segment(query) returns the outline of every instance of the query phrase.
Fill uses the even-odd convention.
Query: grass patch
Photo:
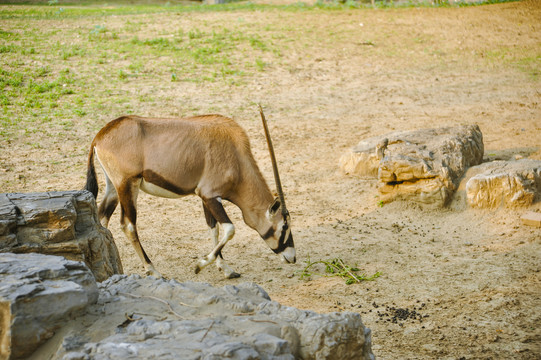
[[[21,2],[17,2],[17,5],[3,9],[0,13],[0,19],[67,19],[147,14],[171,13],[210,12],[256,11],[291,11],[295,12],[328,10],[333,11],[339,10],[385,8],[432,7],[455,7],[476,6],[490,4],[512,2],[517,0],[482,0],[475,2],[442,0],[428,1],[407,0],[403,1],[385,0],[376,0],[373,6],[370,0],[363,0],[359,1],[351,0],[342,1],[336,0],[331,1],[319,0],[313,5],[309,5],[301,1],[286,5],[256,4],[249,1],[232,2],[221,4],[210,5],[198,3],[194,4],[154,3],[116,0],[112,2],[103,1],[87,2],[64,1],[60,2],[35,2],[29,1],[26,6],[21,6]]]
[[[325,12],[339,15],[342,10],[349,15],[366,11],[350,9],[366,3],[319,2],[312,6],[301,3],[279,6],[241,2],[217,5],[144,4],[135,6],[130,2],[100,2],[87,5],[77,2],[52,1],[30,6],[0,6],[0,19],[6,20],[0,30],[0,115],[0,139],[14,137],[48,118],[49,124],[41,130],[52,132],[68,128],[77,131],[79,122],[92,129],[102,126],[93,122],[100,114],[137,112],[140,103],[175,105],[175,100],[158,95],[149,97],[149,86],[156,90],[155,94],[168,93],[186,83],[204,84],[219,94],[223,86],[238,87],[281,67],[295,69],[295,59],[291,58],[292,49],[304,52],[303,56],[314,57],[319,47],[326,46],[349,48],[353,32],[331,22],[321,26],[298,26],[288,22],[292,12],[302,12],[300,24],[313,24],[313,20]],[[462,59],[463,50],[438,48],[441,39],[416,32],[410,36],[408,46],[401,46],[403,41],[392,30],[366,33],[357,40],[369,64],[371,57],[409,59],[409,50],[421,53],[415,63],[449,63],[449,59]],[[516,68],[538,79],[540,59],[537,49],[527,46],[517,49],[498,44],[481,53],[470,49],[476,64],[488,64],[494,68],[504,66]],[[206,15],[190,15],[194,12],[237,12],[222,16],[229,21],[208,20]],[[254,22],[250,12],[269,12],[268,21]],[[169,27],[155,26],[162,19],[173,25]],[[74,120],[74,126],[66,126],[60,123]],[[439,55],[444,50],[448,55]]]
[[[528,57],[524,57],[515,61],[515,65],[522,71],[526,73],[534,80],[539,80],[541,73],[541,55],[533,55]]]
[[[57,105],[56,101],[65,95],[74,94],[69,85],[75,81],[69,72],[64,72],[55,76],[51,74],[50,68],[46,67],[41,67],[36,69],[23,69],[23,72],[0,68],[0,91],[1,89],[0,102],[3,106],[13,104],[25,108],[41,108],[45,106],[56,107]]]
[[[13,140],[42,119],[83,118],[110,110],[116,113],[131,113],[140,95],[129,93],[141,87],[140,82],[152,82],[159,87],[166,83],[209,83],[222,82],[230,86],[239,86],[245,77],[266,70],[262,62],[255,68],[253,59],[247,53],[254,54],[254,58],[278,58],[282,50],[282,40],[270,40],[267,31],[260,32],[258,28],[249,29],[250,25],[242,23],[208,25],[204,23],[199,28],[190,25],[169,30],[148,31],[156,18],[154,14],[159,11],[178,12],[180,7],[141,6],[131,11],[131,7],[115,6],[111,8],[89,7],[66,7],[59,18],[55,6],[1,6],[0,18],[9,19],[9,26],[0,29],[0,52],[3,62],[0,66],[0,138]],[[127,17],[121,20],[108,18],[108,14],[127,14],[146,13],[148,18]],[[66,129],[59,121],[50,123],[51,128]],[[55,26],[59,20],[63,27]],[[36,19],[48,19],[45,23]]]
[[[337,258],[326,260],[321,260],[313,262],[309,259],[305,261],[306,265],[300,273],[300,279],[307,280],[311,279],[314,276],[335,277],[339,277],[343,279],[347,285],[358,283],[365,281],[372,281],[382,275],[379,271],[369,277],[365,274],[359,273],[361,270],[355,266],[351,266],[344,263],[343,259]]]

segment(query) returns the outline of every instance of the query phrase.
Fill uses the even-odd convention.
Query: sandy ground
[[[162,100],[159,105],[136,104],[137,114],[162,116],[215,112],[234,117],[251,137],[253,152],[272,188],[272,171],[255,103],[262,102],[270,124],[293,225],[298,261],[295,265],[282,264],[256,233],[243,223],[239,210],[229,203],[226,209],[237,227],[235,238],[223,249],[224,257],[242,277],[226,281],[213,265],[194,275],[195,260],[212,249],[199,198],[193,197],[176,200],[159,199],[145,194],[140,195],[138,226],[143,245],[159,271],[168,278],[207,282],[217,286],[252,281],[262,285],[274,300],[296,307],[320,312],[353,311],[361,313],[365,324],[373,330],[373,351],[378,359],[538,359],[541,355],[541,229],[523,226],[519,219],[526,209],[471,210],[465,206],[462,192],[448,208],[436,210],[409,203],[392,203],[379,207],[376,181],[344,175],[338,169],[338,158],[362,138],[394,131],[463,124],[478,124],[483,132],[486,159],[524,157],[541,159],[541,87],[538,74],[505,64],[522,45],[541,44],[540,8],[538,1],[453,9],[417,9],[350,12],[192,14],[189,21],[206,24],[234,22],[241,15],[246,22],[284,23],[292,27],[314,27],[313,35],[302,46],[289,48],[280,64],[271,64],[265,72],[241,86],[218,84],[169,83],[146,88],[144,83],[118,90],[140,96],[150,92]],[[71,147],[86,148],[94,134],[83,129],[78,135],[36,150],[19,141],[2,147],[0,159],[5,170],[0,173],[0,182],[10,180],[6,191],[35,191],[80,188],[84,182],[86,154],[81,150],[51,166],[56,150],[68,153]],[[376,280],[348,286],[341,278],[314,276],[309,282],[298,278],[307,261],[326,260],[340,257],[346,264],[357,265],[366,275],[382,272]],[[116,211],[109,228],[114,234],[126,273],[145,273],[142,266],[121,232]],[[490,50],[505,44],[510,53],[496,56]],[[95,114],[102,124],[120,114]],[[176,18],[160,15],[159,26],[166,26]],[[541,211],[539,203],[526,210]],[[418,39],[409,47],[409,38]]]

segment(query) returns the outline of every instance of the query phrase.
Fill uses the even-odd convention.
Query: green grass
[[[63,71],[54,75],[48,67],[26,68],[19,71],[0,67],[0,103],[4,108],[8,106],[12,105],[21,109],[25,112],[32,112],[36,109],[53,109],[59,107],[59,100],[63,97],[74,94],[71,86],[75,80],[69,71]]]
[[[508,66],[515,67],[532,77],[534,80],[538,79],[541,72],[541,53],[535,50],[533,51],[529,49],[518,46],[514,47],[504,46],[479,52],[476,55],[481,58],[484,59],[487,64],[493,66],[499,66],[504,63]]]
[[[327,260],[321,260],[313,262],[309,258],[305,261],[306,265],[300,273],[300,278],[305,280],[310,279],[314,276],[335,277],[339,277],[343,279],[347,285],[358,283],[365,281],[371,281],[381,276],[380,271],[370,276],[360,273],[360,269],[354,266],[347,265],[342,259],[338,258]]]
[[[267,37],[239,22],[239,26],[212,29],[208,27],[184,29],[180,27],[162,35],[146,32],[150,22],[127,20],[121,28],[111,26],[99,8],[69,8],[61,14],[71,25],[60,29],[54,26],[47,27],[36,21],[28,21],[27,18],[56,18],[50,7],[18,7],[0,13],[2,18],[10,18],[11,27],[0,30],[0,55],[3,61],[0,67],[0,136],[6,138],[16,137],[25,127],[39,119],[82,117],[120,105],[123,113],[133,112],[132,101],[107,88],[122,87],[136,81],[189,82],[201,83],[222,81],[233,86],[242,85],[244,77],[265,69],[262,65],[257,70],[245,52],[255,52],[259,59],[266,53],[271,57],[278,58],[281,50],[279,41],[270,41]],[[154,14],[159,7],[144,6],[136,9],[138,13]],[[131,13],[127,8],[101,9],[111,13]],[[90,18],[82,25],[78,25],[76,17],[83,15]]]
[[[33,6],[24,6],[20,5],[2,9],[0,13],[0,19],[65,19],[145,14],[169,13],[248,11],[271,11],[275,10],[286,11],[342,10],[349,9],[371,9],[372,5],[369,0],[355,1],[356,0],[336,1],[319,0],[313,5],[309,5],[301,1],[285,5],[255,4],[249,1],[234,1],[224,4],[208,5],[197,2],[189,3],[172,4],[168,2],[163,3],[149,2],[142,2],[135,4],[131,1],[121,1],[117,0],[112,2],[104,1],[83,2],[69,1],[47,2],[27,2]],[[375,0],[375,8],[433,7],[443,7],[476,6],[486,4],[512,2],[518,0],[481,0],[474,3],[463,1],[451,1],[447,0],[435,1],[428,1],[407,0],[403,1],[383,0]]]
[[[514,64],[522,71],[528,74],[533,80],[538,81],[541,76],[541,55],[537,54],[531,54],[533,55],[523,57],[518,59],[514,59]]]
[[[175,104],[176,99],[166,99],[144,89],[176,86],[180,89],[186,83],[233,89],[277,67],[294,68],[294,60],[285,58],[294,49],[313,50],[318,46],[331,46],[346,41],[348,33],[344,29],[330,25],[301,28],[278,20],[270,23],[254,23],[244,20],[253,12],[270,12],[282,14],[297,12],[309,15],[324,12],[338,14],[342,11],[350,15],[368,10],[351,8],[364,7],[366,3],[317,2],[313,7],[302,3],[280,6],[240,2],[218,5],[141,4],[99,2],[87,6],[60,1],[56,3],[27,6],[0,5],[0,140],[11,140],[25,136],[38,129],[44,134],[60,134],[67,136],[81,125],[93,131],[104,125],[94,119],[108,114],[134,113],[141,103],[160,107],[165,104]],[[406,58],[403,50],[428,48],[426,56],[433,63],[433,54],[439,54],[439,40],[421,34],[413,35],[407,47],[393,46],[394,34],[374,32],[367,38],[360,39],[367,57]],[[536,49],[498,46],[474,56],[482,63],[514,67],[536,79],[539,75],[540,57]],[[180,21],[175,27],[156,30],[152,27],[160,17],[188,18],[195,12],[236,12],[231,22],[205,21],[184,25]],[[452,54],[438,61],[445,64]],[[389,3],[377,2],[378,6]]]

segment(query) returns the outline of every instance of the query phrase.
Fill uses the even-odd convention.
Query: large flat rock
[[[95,279],[90,271],[83,263],[67,260],[62,257],[37,254],[23,254],[1,253],[0,261],[0,359],[6,359],[10,358],[15,359],[28,356],[41,344],[51,337],[54,333],[69,317],[81,314],[89,304],[97,302],[98,296],[98,290]]]
[[[95,200],[88,191],[66,191],[39,193],[14,193],[0,194],[0,252],[27,253],[32,252],[53,255],[59,255],[71,260],[85,262],[92,271],[98,281],[102,281],[114,274],[122,273],[122,267],[119,254],[110,231],[102,227],[97,218],[97,212]]]
[[[116,275],[99,285],[101,294],[96,305],[89,306],[87,317],[71,322],[63,333],[67,334],[52,340],[57,344],[52,359],[144,359],[149,358],[174,359],[373,359],[370,330],[364,327],[359,314],[350,312],[321,314],[285,306],[270,300],[266,292],[255,283],[244,283],[237,286],[229,285],[219,288],[203,283],[188,282],[184,283],[150,277]],[[40,356],[51,355],[40,352]],[[85,323],[85,327],[80,326],[81,321]]]
[[[324,314],[284,306],[272,300],[261,287],[253,283],[244,283],[236,286],[228,285],[218,288],[205,283],[185,282],[148,277],[116,275],[98,284],[86,265],[59,257],[39,254],[22,254],[2,253],[0,260],[0,358],[5,359],[130,359],[274,359],[279,360],[292,359],[374,359],[371,349],[371,331],[364,327],[359,313],[343,312]]]
[[[484,149],[482,134],[477,125],[465,125],[456,127],[449,127],[390,133],[386,135],[365,139],[340,158],[340,167],[345,173],[368,177],[377,177],[379,181],[379,191],[385,195],[385,201],[404,199],[437,206],[443,206],[448,203],[458,186],[461,178],[468,167],[482,163]]]

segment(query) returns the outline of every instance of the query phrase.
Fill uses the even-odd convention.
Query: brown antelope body
[[[147,118],[136,116],[123,116],[112,121],[99,131],[93,141],[89,152],[86,188],[97,198],[98,188],[94,163],[95,156],[103,168],[106,178],[105,194],[99,206],[98,216],[103,226],[107,227],[111,216],[119,202],[121,209],[121,227],[141,259],[148,274],[160,276],[141,246],[136,227],[137,197],[140,189],[152,195],[173,198],[196,194],[202,199],[205,217],[215,244],[214,248],[207,256],[200,259],[195,269],[196,273],[214,261],[227,278],[240,276],[223,261],[221,250],[234,234],[234,227],[223,207],[222,200],[229,200],[241,209],[245,223],[258,232],[274,252],[282,255],[284,260],[291,263],[295,262],[295,252],[288,213],[284,203],[281,187],[277,178],[279,199],[274,198],[253,157],[247,135],[241,127],[231,119],[218,115],[205,115],[179,119]],[[219,228],[217,223],[221,224],[224,234],[219,240]],[[273,166],[275,162],[272,150]]]

